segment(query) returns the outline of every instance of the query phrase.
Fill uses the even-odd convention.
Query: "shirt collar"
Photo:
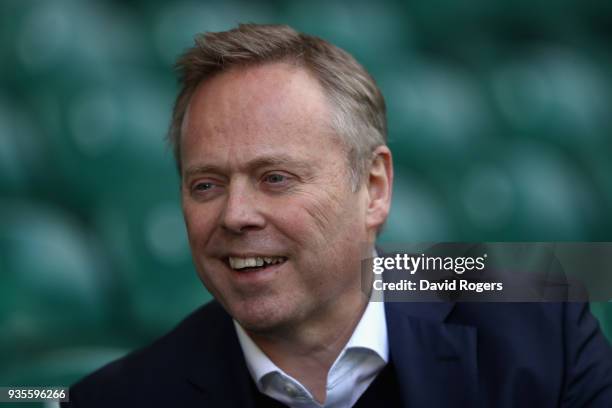
[[[244,330],[238,322],[234,318],[233,322],[237,333],[238,339],[244,355],[249,372],[257,384],[259,384],[260,380],[266,375],[273,372],[282,372],[282,370],[273,363],[253,341],[250,337]]]
[[[383,302],[370,301],[367,306],[361,319],[355,329],[351,337],[342,351],[340,355],[346,350],[357,348],[363,348],[373,351],[386,363],[388,363],[389,357],[389,351],[385,311]]]
[[[367,306],[351,337],[345,346],[341,351],[336,361],[342,357],[347,350],[356,349],[365,349],[373,351],[386,363],[389,361],[389,350],[387,330],[385,311],[383,302],[370,301]],[[253,379],[258,385],[263,377],[270,373],[277,372],[287,375],[278,366],[277,367],[254,342],[237,321],[233,320],[234,324],[241,347],[246,361],[247,367]]]

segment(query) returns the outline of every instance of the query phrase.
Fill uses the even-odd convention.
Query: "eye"
[[[195,184],[193,188],[194,191],[198,191],[199,192],[211,190],[214,186],[214,184],[210,182],[200,182],[196,184]]]
[[[272,173],[272,174],[267,175],[264,177],[264,181],[271,184],[279,184],[285,182],[288,178],[284,175],[276,173]]]
[[[190,194],[194,197],[198,199],[210,199],[216,197],[222,190],[223,184],[212,180],[200,180],[193,183],[190,188]]]
[[[275,171],[264,174],[261,179],[262,187],[272,192],[280,192],[285,191],[289,189],[294,185],[296,180],[293,175],[282,172]]]

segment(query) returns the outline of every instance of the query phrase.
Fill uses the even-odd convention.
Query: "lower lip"
[[[284,263],[270,265],[264,268],[239,270],[231,269],[233,277],[238,281],[252,284],[258,282],[265,281],[274,278],[277,273],[278,273],[280,268],[284,266],[287,261],[283,262]]]

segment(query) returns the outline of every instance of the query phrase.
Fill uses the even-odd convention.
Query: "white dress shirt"
[[[388,362],[389,352],[384,302],[369,302],[351,337],[331,367],[327,377],[327,396],[324,404],[319,404],[306,387],[275,365],[261,350],[238,323],[234,320],[235,326],[240,344],[243,351],[248,369],[260,392],[292,408],[345,408],[353,406]]]

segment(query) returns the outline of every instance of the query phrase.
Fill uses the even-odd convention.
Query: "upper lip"
[[[220,257],[223,259],[226,259],[230,257],[237,258],[241,258],[272,257],[284,257],[284,255],[277,253],[272,254],[268,253],[256,252],[247,252],[243,253],[228,253]]]

